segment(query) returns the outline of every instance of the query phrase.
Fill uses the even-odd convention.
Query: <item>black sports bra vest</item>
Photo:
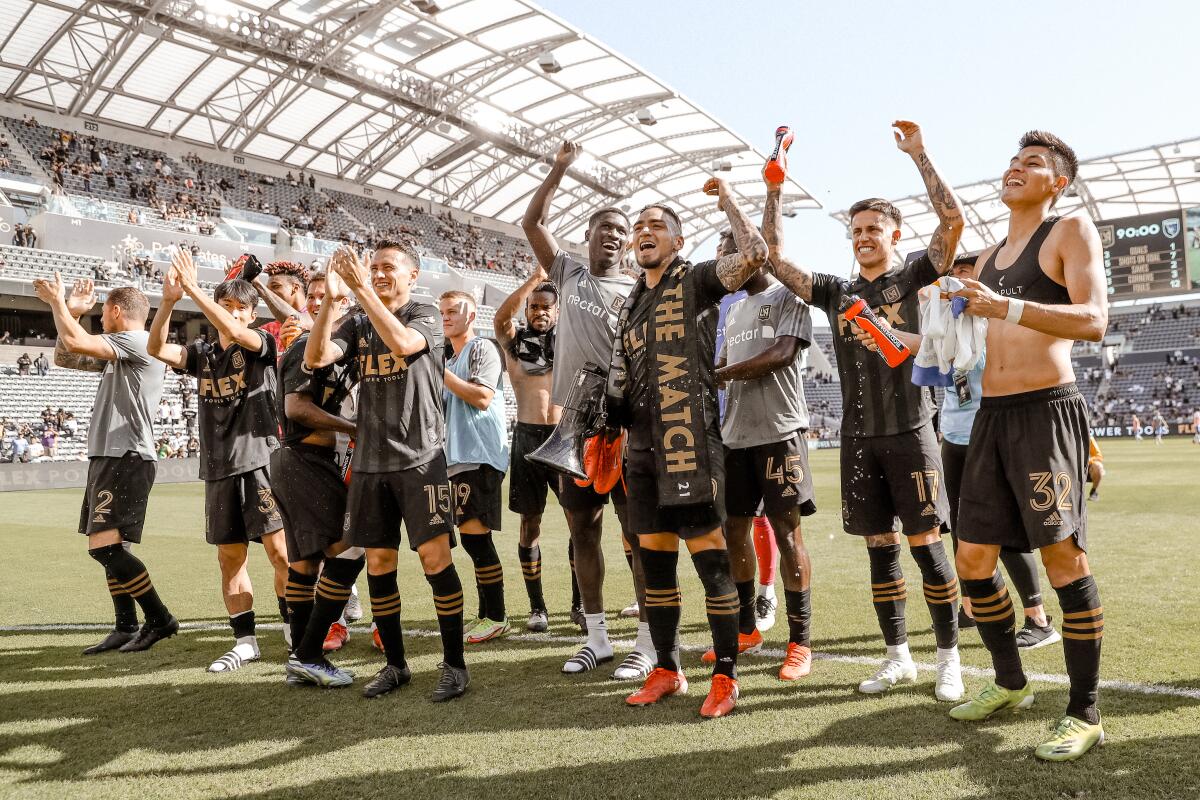
[[[1002,270],[995,268],[998,253],[1007,241],[1007,236],[989,256],[979,274],[980,282],[1002,295],[1007,297],[1053,305],[1072,304],[1067,288],[1054,281],[1042,270],[1039,260],[1039,250],[1053,227],[1061,217],[1050,216],[1040,225],[1015,261],[1008,267]]]

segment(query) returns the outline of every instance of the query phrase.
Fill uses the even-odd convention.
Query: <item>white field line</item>
[[[1141,683],[1117,680],[1102,680],[1099,685],[1102,690],[1148,695],[1170,696],[1200,700],[1200,688],[1188,688],[1149,683]],[[55,624],[0,626],[0,633],[85,632],[111,630],[110,624]],[[527,633],[507,635],[506,639],[521,642],[560,644],[579,644],[582,637]],[[874,666],[880,664],[880,659],[863,656],[849,656],[813,651],[813,659]],[[1029,680],[1045,684],[1069,685],[1069,677],[1061,674],[1027,673]],[[185,623],[180,624],[181,631],[212,631],[229,629],[226,623]],[[785,650],[764,648],[754,653],[743,653],[740,658],[754,657],[781,661],[785,655]],[[992,678],[991,670],[964,665],[961,670],[964,675],[982,678]],[[424,637],[439,637],[438,630],[405,629],[405,635]],[[277,631],[282,630],[282,623],[256,624],[256,629]],[[633,640],[613,640],[614,648],[631,649],[634,644]],[[703,645],[682,645],[681,650],[688,652],[702,652],[708,648]],[[936,670],[936,664],[916,662],[918,670],[932,672]],[[369,636],[369,625],[353,625],[350,630]]]

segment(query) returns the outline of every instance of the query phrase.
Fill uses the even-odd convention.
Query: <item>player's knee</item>
[[[386,548],[371,548],[366,551],[366,563],[369,573],[377,575],[393,571],[397,568],[398,555],[397,551]]]
[[[998,552],[993,552],[991,549],[970,543],[960,542],[959,548],[955,556],[955,566],[957,574],[961,578],[977,580],[990,577],[995,571],[998,558]]]
[[[1041,549],[1040,553],[1047,577],[1052,586],[1061,587],[1090,574],[1086,553],[1080,549],[1073,539],[1067,539]]]
[[[723,549],[710,548],[692,552],[692,559],[706,594],[710,597],[725,592],[732,579],[731,565],[728,551]]]
[[[359,557],[350,559],[339,557],[325,560],[323,572],[327,579],[339,585],[346,586],[353,584],[365,565],[365,557],[360,555]]]
[[[519,545],[523,547],[532,547],[537,544],[540,538],[542,517],[539,513],[535,515],[526,515],[521,518]]]
[[[118,556],[122,550],[122,546],[118,543],[89,548],[89,556],[106,568],[110,565],[113,559]]]
[[[867,548],[884,547],[899,544],[900,540],[900,534],[896,532],[889,532],[880,534],[870,535],[863,537]]]
[[[439,537],[433,541],[422,544],[418,549],[418,556],[421,562],[423,572],[427,575],[434,575],[441,572],[453,564],[448,537]]]

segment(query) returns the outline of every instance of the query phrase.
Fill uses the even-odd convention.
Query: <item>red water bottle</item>
[[[865,300],[855,295],[845,296],[840,305],[843,318],[849,322],[857,324],[871,335],[877,346],[879,353],[892,368],[899,366],[911,353],[910,349],[894,335],[890,328],[884,326]]]
[[[349,486],[352,471],[351,464],[355,447],[355,440],[352,436],[348,442],[344,461],[341,468],[342,478],[345,484]]]
[[[771,183],[781,183],[786,179],[787,165],[786,154],[794,140],[794,135],[789,126],[783,125],[777,128],[775,135],[775,147],[768,159],[763,172],[765,179]]]

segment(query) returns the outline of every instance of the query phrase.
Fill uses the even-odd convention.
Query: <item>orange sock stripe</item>
[[[978,607],[972,606],[972,612],[974,619],[978,622],[997,622],[1009,619],[1015,620],[1015,614],[1012,604],[1008,603],[1006,607],[993,612],[982,613]]]
[[[1090,633],[1076,633],[1064,629],[1062,633],[1063,638],[1074,640],[1098,640],[1103,638],[1103,629]]]
[[[972,598],[972,606],[974,607],[995,602],[1001,599],[1002,597],[1007,599],[1008,595],[1007,587],[1002,587],[999,591],[992,595],[982,598]]]
[[[401,600],[398,598],[388,601],[377,601],[373,599],[371,605],[373,616],[384,616],[399,613],[401,609]]]
[[[932,585],[927,583],[923,583],[924,588],[928,591],[936,591],[947,590],[953,588],[957,590],[958,583],[956,579],[941,585]]]
[[[148,572],[143,572],[139,576],[124,584],[123,587],[127,594],[137,598],[153,587]]]
[[[895,591],[897,592],[885,593],[873,593],[873,603],[893,602],[894,600],[906,599],[907,595],[907,591]]]
[[[1061,614],[1064,621],[1075,620],[1081,620],[1096,617],[1102,617],[1104,607],[1100,606],[1093,609],[1088,609],[1081,611],[1066,613]]]
[[[874,590],[880,590],[889,589],[893,587],[901,587],[905,586],[905,579],[902,577],[894,581],[882,583],[872,583],[870,587]]]

